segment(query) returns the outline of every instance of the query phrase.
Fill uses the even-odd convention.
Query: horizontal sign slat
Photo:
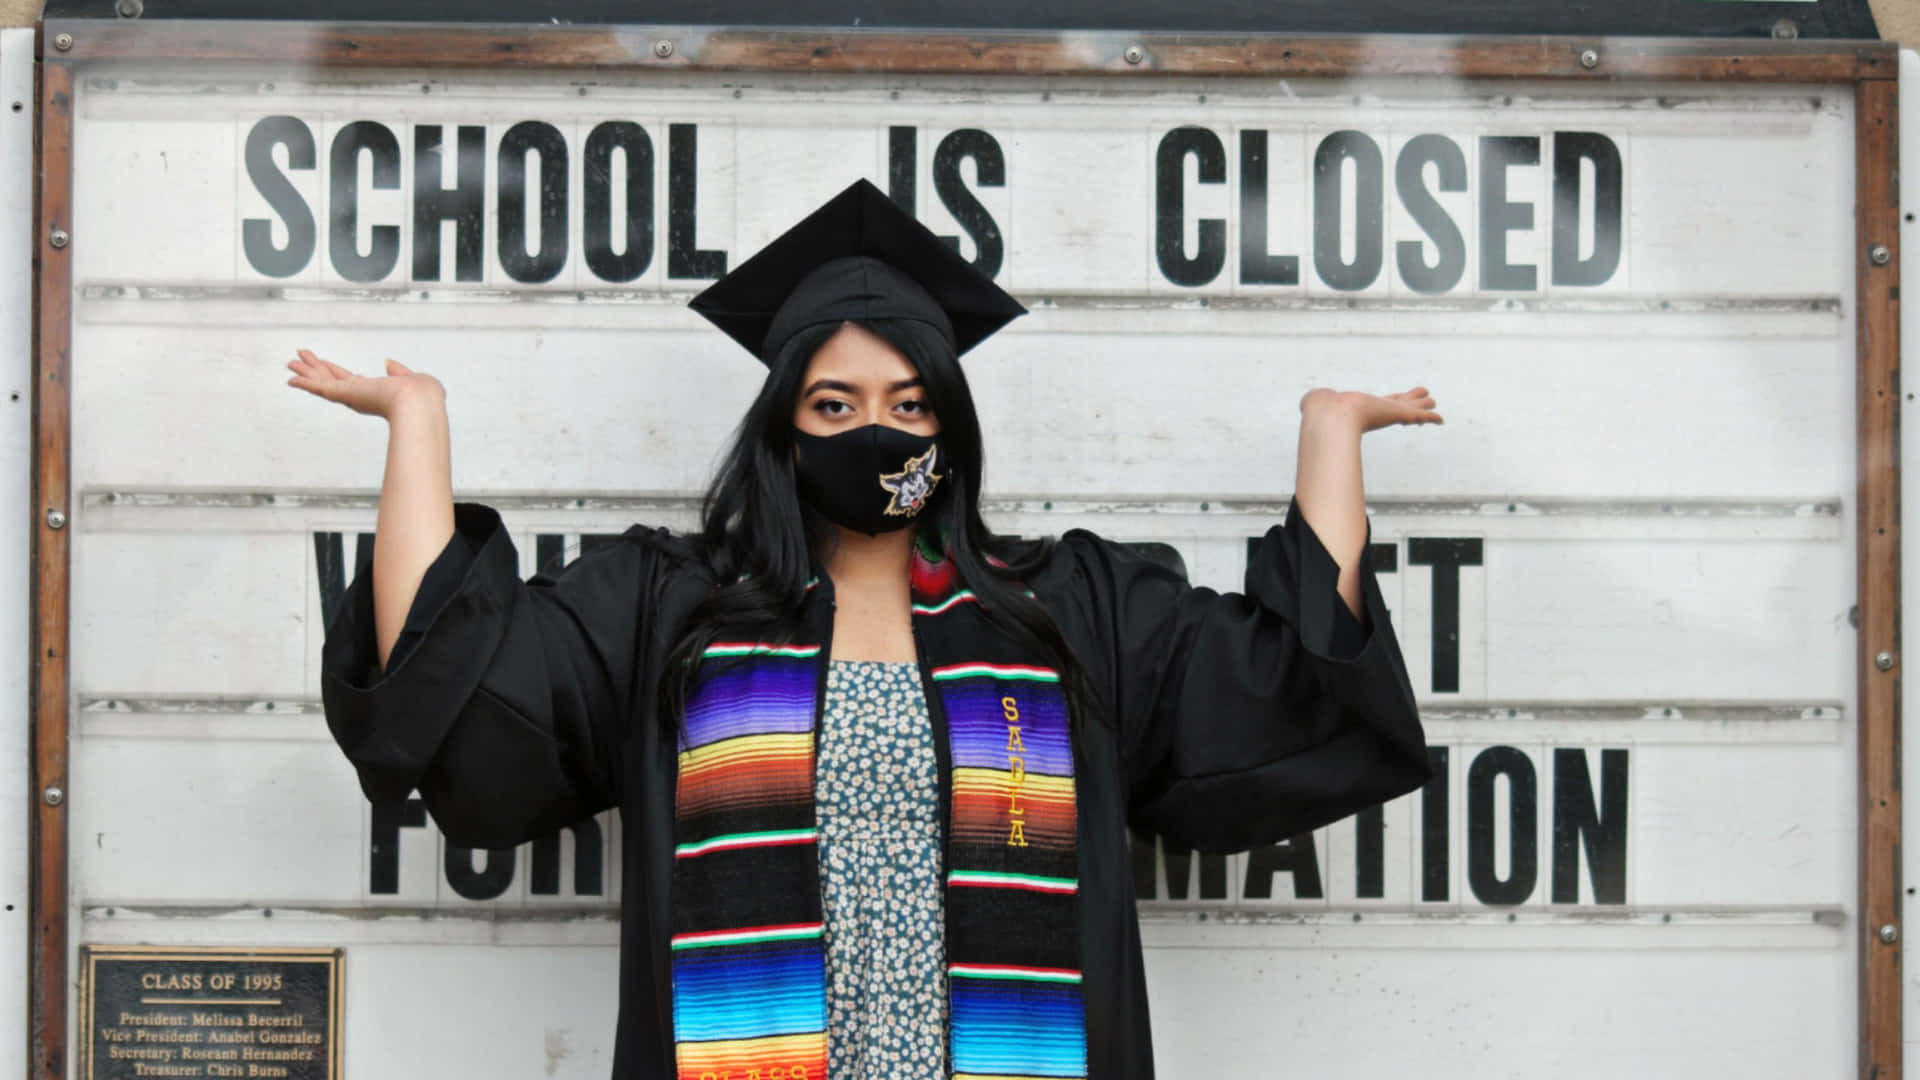
[[[1240,336],[1163,339],[1110,335],[1023,337],[1008,332],[969,354],[969,373],[984,427],[991,490],[1023,494],[1271,498],[1292,488],[1299,397],[1310,387],[1431,388],[1445,403],[1445,426],[1379,431],[1367,439],[1367,493],[1380,497],[1581,498],[1645,497],[1835,499],[1854,490],[1850,459],[1835,448],[1851,445],[1850,340],[1636,340],[1598,355],[1592,341],[1481,336],[1432,340],[1329,337],[1277,340]],[[410,331],[299,327],[244,330],[127,326],[81,328],[76,341],[95,361],[75,367],[74,478],[80,490],[131,487],[355,490],[379,483],[385,427],[285,388],[285,363],[300,346],[364,373],[389,356],[434,374],[448,386],[456,491],[699,492],[765,370],[713,331],[627,335],[565,329],[509,335],[480,323],[467,330]],[[219,425],[198,422],[210,409],[230,419]],[[1685,468],[1664,465],[1684,450]],[[1240,455],[1223,468],[1223,447]]]
[[[107,236],[166,220],[134,276],[108,247],[76,245],[76,281],[543,288],[664,287],[712,276],[767,241],[841,184],[848,169],[874,176],[1015,292],[1261,295],[1822,295],[1845,260],[1845,202],[1806,165],[1847,146],[1844,94],[1706,98],[1677,86],[1672,94],[1620,93],[1606,111],[1523,93],[1407,109],[1321,85],[1258,98],[1221,87],[1123,94],[1004,86],[992,94],[857,81],[812,101],[746,94],[736,79],[509,100],[464,84],[361,89],[354,103],[252,87],[144,86],[101,80],[87,88],[75,191]],[[1736,149],[1753,182],[1729,185],[1724,164]],[[496,235],[507,205],[528,221],[513,237]],[[194,119],[183,119],[169,98],[192,97]]]
[[[1506,698],[1569,702],[1657,698],[1814,701],[1835,700],[1850,662],[1844,568],[1831,558],[1832,544],[1758,540],[1676,546],[1662,539],[1503,543],[1451,528],[1399,538],[1376,527],[1373,559],[1417,693],[1428,700]],[[90,645],[75,657],[73,683],[82,696],[233,695],[312,697],[329,604],[345,587],[364,532],[330,531],[245,534],[82,532],[77,540],[74,614]],[[1264,526],[1232,539],[1196,539],[1171,532],[1113,533],[1112,539],[1165,544],[1180,556],[1193,583],[1237,590],[1251,540],[1265,534]],[[533,574],[544,546],[560,552],[578,536],[517,533],[523,573]]]
[[[1850,810],[1823,797],[1849,764],[1842,746],[1638,745],[1628,738],[1614,742],[1570,726],[1516,743],[1495,743],[1477,735],[1432,745],[1440,779],[1422,792],[1268,849],[1227,856],[1199,856],[1135,838],[1135,892],[1142,899],[1291,910],[1349,906],[1480,909],[1713,905],[1738,896],[1834,906],[1843,902]],[[449,847],[420,801],[366,806],[337,750],[323,741],[127,737],[83,730],[75,771],[75,834],[92,854],[81,860],[75,888],[91,903],[127,905],[332,904],[386,908],[608,906],[619,902],[622,861],[618,815],[606,814],[510,852],[470,852]]]

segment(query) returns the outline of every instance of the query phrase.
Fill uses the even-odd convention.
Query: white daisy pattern
[[[816,800],[828,984],[829,1080],[942,1080],[945,1076],[947,1001],[937,771],[933,734],[916,664],[865,661],[831,662],[816,760]]]

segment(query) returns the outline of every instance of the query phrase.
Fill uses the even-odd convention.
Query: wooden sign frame
[[[1054,34],[560,26],[382,25],[228,21],[54,20],[41,26],[36,261],[34,527],[32,857],[29,1076],[34,1080],[66,1080],[68,1061],[68,822],[70,477],[72,242],[85,242],[72,217],[73,90],[77,70],[98,62],[276,63],[292,67],[759,71],[768,72],[1263,78],[1420,77],[1618,82],[1845,83],[1854,87],[1856,120],[1856,414],[1859,919],[1854,929],[1858,952],[1859,1046],[1856,1076],[1896,1080],[1902,1072],[1899,715],[1900,672],[1899,355],[1898,57],[1893,43],[1700,39],[1327,37],[1089,32]]]

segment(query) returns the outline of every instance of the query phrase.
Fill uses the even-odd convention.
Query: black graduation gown
[[[1336,592],[1338,566],[1291,504],[1283,525],[1271,528],[1248,568],[1244,593],[1214,593],[1085,530],[1068,531],[1028,585],[1058,625],[1106,706],[1107,723],[1086,724],[1076,752],[1083,981],[1090,1080],[1151,1080],[1154,1071],[1127,833],[1129,825],[1195,851],[1232,852],[1288,838],[1420,787],[1431,774],[1411,687],[1368,555],[1360,564],[1368,627],[1356,621]],[[613,1080],[660,1080],[674,1075],[669,969],[676,762],[670,726],[656,717],[655,692],[666,654],[711,580],[686,540],[639,526],[563,568],[520,581],[516,550],[492,508],[457,503],[456,534],[428,572],[385,673],[377,663],[369,567],[361,569],[326,633],[322,694],[329,726],[371,800],[401,801],[416,789],[449,841],[473,848],[509,848],[613,806],[621,809],[624,835],[619,1014]]]

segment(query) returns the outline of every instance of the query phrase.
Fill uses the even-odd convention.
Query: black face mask
[[[872,536],[909,526],[932,501],[948,471],[938,437],[916,435],[882,424],[874,424],[825,438],[796,430],[792,433],[799,453],[796,470],[801,495],[820,513],[841,526]]]

